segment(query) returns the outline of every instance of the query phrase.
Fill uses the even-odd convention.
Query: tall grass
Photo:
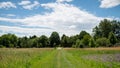
[[[96,50],[90,49],[61,49],[45,48],[24,48],[20,49],[10,48],[4,48],[0,49],[0,68],[119,68],[120,66],[120,62],[113,61],[111,62],[96,61],[96,58],[95,60],[90,58],[89,56],[93,57],[91,56],[93,55],[97,55],[99,56],[104,54],[105,55],[110,54],[115,55],[113,54],[119,54],[120,52],[120,50],[110,50],[106,49],[108,50],[100,50],[94,49]],[[88,58],[85,58],[85,56],[88,56]],[[114,56],[112,57],[115,58]],[[118,59],[120,59],[119,57]]]

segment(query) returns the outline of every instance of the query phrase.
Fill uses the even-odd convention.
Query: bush
[[[81,48],[83,48],[85,45],[84,46],[83,41],[80,41],[79,46]]]
[[[113,32],[110,32],[109,35],[109,40],[112,45],[116,44],[117,40],[117,39]]]
[[[89,42],[89,47],[96,47],[96,46],[95,42],[93,38],[91,38]]]
[[[0,44],[0,48],[5,48],[5,46],[1,45]]]
[[[96,40],[96,42],[98,47],[101,46],[109,46],[110,44],[109,40],[106,38],[100,38]]]
[[[75,45],[73,45],[73,47],[78,48],[83,48],[84,44],[81,42],[83,41],[81,41],[78,39],[77,38]]]
[[[91,37],[90,35],[85,35],[81,41],[81,44],[85,46],[83,47],[88,47],[89,43],[89,41]]]
[[[75,45],[74,45],[71,47],[78,48],[83,48],[84,45],[81,40],[77,39]]]
[[[9,44],[9,47],[12,48],[15,46],[13,44]]]
[[[79,48],[80,44],[80,40],[78,39],[77,38],[75,45],[74,46],[75,48]]]

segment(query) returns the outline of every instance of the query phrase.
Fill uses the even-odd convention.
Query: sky
[[[99,24],[100,21],[106,18],[107,19],[111,20],[115,19],[116,20],[120,20],[120,0],[0,0],[0,35],[6,34],[9,33],[15,34],[18,36],[29,36],[36,35],[38,36],[43,35],[50,36],[50,35],[53,31],[57,31],[60,35],[65,34],[69,36],[71,36],[79,33],[84,30],[92,34],[92,29]]]

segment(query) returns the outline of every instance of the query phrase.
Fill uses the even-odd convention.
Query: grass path
[[[101,50],[103,51],[87,50],[71,49],[0,49],[0,68],[111,68],[107,66],[106,65],[108,64],[101,62],[97,62],[93,60],[85,59],[83,57],[84,55],[101,54],[107,54],[111,53],[112,54],[116,53],[120,53],[120,51],[105,51]],[[120,64],[115,62],[115,64],[114,62],[112,68],[119,68]]]
[[[58,51],[57,56],[57,68],[61,68],[61,62],[59,61],[61,61],[60,57],[61,59],[61,53],[62,52]]]
[[[42,60],[37,59],[39,58],[33,59],[29,62],[33,62],[30,64],[33,64],[29,67],[34,68],[40,68],[38,67],[45,68],[76,68],[80,67],[80,63],[78,59],[73,59],[75,58],[72,54],[67,52],[63,49],[59,49],[61,50],[54,50],[46,55],[42,58],[40,59]]]

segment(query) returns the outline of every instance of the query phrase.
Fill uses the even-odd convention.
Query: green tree
[[[109,40],[112,45],[114,45],[117,41],[117,39],[113,32],[110,32],[109,35]]]
[[[112,26],[112,22],[109,20],[106,19],[102,20],[99,24],[99,26],[96,26],[93,30],[94,35],[94,39],[95,39],[99,38],[104,37],[108,38],[109,33],[111,32],[113,27]]]
[[[102,37],[104,37],[108,38],[109,33],[113,30],[112,29],[111,21],[110,21],[106,19],[104,19],[104,20],[100,22],[99,27],[102,33]]]
[[[84,46],[83,42],[81,40],[77,39],[75,45],[74,45],[71,47],[78,48],[83,48]]]
[[[0,45],[2,45],[6,47],[9,47],[10,41],[10,40],[7,34],[3,34],[5,35],[2,35],[0,41]]]
[[[89,47],[96,47],[96,44],[93,38],[92,37],[89,41]]]
[[[38,37],[35,35],[31,36],[28,38],[33,39]]]
[[[56,32],[52,32],[52,33],[50,37],[50,43],[51,47],[55,47],[60,44],[60,38],[58,33]]]
[[[105,47],[110,45],[110,43],[108,39],[106,38],[100,38],[96,40],[97,47],[102,46],[104,46]]]
[[[91,36],[87,34],[85,35],[84,36],[82,40],[83,45],[84,43],[84,47],[88,47],[89,43],[89,41],[91,37]]]
[[[12,34],[5,34],[1,36],[0,41],[0,45],[2,45],[6,47],[16,47],[17,45],[17,40],[18,40],[16,35]]]
[[[75,36],[70,36],[69,39],[69,46],[71,47],[73,47],[71,46],[76,44],[76,40],[79,39],[79,35],[73,35]]]
[[[93,37],[95,40],[101,37],[102,37],[102,33],[98,26],[97,25],[94,29],[93,27],[93,32],[94,36]]]
[[[80,47],[80,41],[81,40],[77,39],[75,45],[73,45],[73,47],[78,48]]]
[[[61,38],[61,46],[66,47],[72,47],[70,45],[70,41],[69,37],[64,34],[63,35]]]
[[[39,43],[40,43],[42,47],[48,47],[49,44],[49,40],[47,36],[43,35],[39,38]]]
[[[112,23],[112,31],[110,32],[113,32],[118,40],[120,41],[120,21],[114,20],[110,22]]]
[[[79,38],[80,40],[83,39],[83,38],[85,35],[89,35],[90,34],[85,31],[81,31],[79,35]]]
[[[19,47],[24,48],[32,47],[28,44],[30,44],[29,41],[29,37],[28,39],[25,35],[25,37],[19,38],[19,39],[18,43]]]
[[[30,45],[27,47],[38,47],[38,38],[37,37],[35,38],[30,38],[27,40],[28,44],[26,45]]]
[[[17,47],[18,39],[16,35],[12,34],[9,36],[11,45],[14,45],[11,47]]]

